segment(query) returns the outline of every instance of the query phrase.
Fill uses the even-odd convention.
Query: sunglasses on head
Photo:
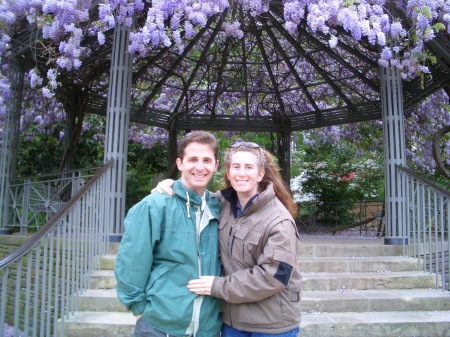
[[[257,143],[253,142],[247,142],[243,141],[240,139],[239,139],[233,143],[229,146],[230,149],[237,148],[241,146],[246,146],[244,147],[259,149],[260,147]]]

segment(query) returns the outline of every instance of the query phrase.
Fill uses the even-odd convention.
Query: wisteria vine
[[[215,15],[222,15],[226,10],[240,6],[244,12],[251,16],[256,17],[270,10],[273,1],[267,0],[155,0],[148,2],[140,0],[31,0],[1,0],[0,7],[0,119],[4,115],[9,94],[8,59],[11,48],[16,42],[13,38],[17,32],[21,32],[24,26],[41,28],[43,40],[47,42],[49,67],[46,73],[38,73],[36,68],[30,70],[26,77],[31,90],[37,89],[42,96],[36,96],[37,104],[28,106],[28,116],[23,118],[43,123],[52,119],[36,109],[49,105],[41,101],[42,97],[51,100],[63,70],[76,72],[92,51],[82,42],[94,37],[99,45],[108,43],[107,33],[118,23],[124,24],[132,29],[129,50],[137,58],[145,57],[150,49],[174,44],[182,52],[187,42]],[[397,66],[405,80],[429,72],[429,61],[423,45],[442,31],[450,33],[450,1],[443,0],[283,0],[284,28],[293,35],[300,24],[306,25],[311,33],[320,33],[328,37],[328,45],[335,49],[341,38],[336,29],[344,29],[355,41],[365,40],[379,49],[378,61],[381,66]],[[244,27],[232,16],[227,16],[223,25],[226,35],[236,39],[242,38]],[[407,21],[391,15],[390,7],[406,13]],[[151,136],[144,136],[144,130],[130,132],[150,143]],[[156,109],[169,102],[160,96],[153,104]],[[90,17],[89,11],[99,5],[95,20]],[[227,105],[235,106],[237,111],[243,107],[236,101],[232,101]],[[161,137],[161,131],[150,129],[149,134]],[[424,114],[430,114],[431,109],[421,108]],[[60,116],[60,107],[55,110],[54,116]],[[441,114],[448,123],[448,112]],[[437,117],[436,123],[443,122]],[[319,102],[322,107],[326,102]]]
[[[54,51],[55,67],[70,70],[79,68],[89,50],[81,45],[84,37],[96,36],[100,44],[105,43],[105,32],[114,27],[117,22],[133,28],[131,36],[130,52],[144,56],[148,46],[155,47],[168,46],[173,43],[182,46],[199,28],[203,27],[211,16],[222,13],[228,8],[238,5],[251,16],[258,16],[270,9],[271,0],[154,0],[149,4],[139,0],[100,0],[98,4],[98,20],[88,24],[90,8],[98,2],[87,0],[3,0],[0,6],[1,37],[0,42],[0,55],[5,56],[11,43],[11,37],[25,19],[31,25],[42,29],[43,38],[53,41],[57,46]],[[450,3],[446,0],[409,0],[405,1],[369,0],[283,0],[285,25],[288,32],[295,33],[297,26],[304,21],[312,32],[320,32],[329,35],[329,46],[335,47],[339,39],[335,33],[335,27],[341,27],[358,41],[366,37],[370,43],[380,47],[379,63],[383,65],[391,64],[402,70],[403,76],[410,77],[429,70],[420,55],[423,55],[423,43],[435,38],[436,32],[443,30],[450,32]],[[227,17],[224,26],[227,34],[236,38],[242,37],[241,27],[233,18]],[[407,14],[410,24],[390,15],[386,8],[393,3]],[[137,16],[144,19],[141,26],[132,26]]]

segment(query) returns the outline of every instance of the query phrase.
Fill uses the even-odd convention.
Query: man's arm
[[[158,234],[152,231],[150,212],[150,205],[144,200],[136,205],[129,211],[125,221],[125,231],[119,247],[115,267],[115,275],[117,282],[117,292],[119,300],[135,315],[141,314],[144,310],[146,303],[146,296],[145,291],[150,274],[153,261],[153,249],[154,237]]]

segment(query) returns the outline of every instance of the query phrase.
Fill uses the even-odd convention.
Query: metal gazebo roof
[[[330,47],[327,36],[310,30],[305,24],[299,26],[295,34],[290,34],[284,26],[282,1],[272,0],[269,11],[257,17],[251,16],[234,3],[224,12],[210,18],[205,26],[197,32],[181,51],[174,45],[170,47],[151,49],[145,57],[135,58],[133,74],[134,99],[131,110],[131,121],[174,130],[186,130],[201,129],[210,130],[279,131],[287,132],[368,120],[381,119],[381,103],[379,77],[378,50],[366,40],[357,41],[338,26],[333,33],[340,39],[335,49]],[[403,82],[404,105],[406,109],[435,91],[450,84],[450,38],[446,32],[441,32],[426,45],[427,52],[436,58],[436,62],[430,66],[431,75]],[[109,70],[111,45],[99,46],[85,62],[81,74],[92,65],[101,69],[93,73],[104,74]],[[13,54],[27,58],[39,38],[39,32],[26,30],[14,38]],[[86,103],[88,112],[105,115],[107,102],[104,95],[90,96]],[[241,39],[226,36],[224,26],[225,19],[240,22],[244,34]],[[407,23],[407,16],[398,8],[391,6],[390,11]],[[91,16],[95,18],[97,2],[93,2]],[[34,56],[39,57],[34,49]]]
[[[137,122],[175,130],[203,129],[208,130],[291,131],[377,119],[381,119],[381,106],[377,49],[366,41],[356,41],[341,29],[334,33],[340,38],[336,48],[329,48],[328,38],[320,34],[312,34],[305,25],[299,26],[296,34],[292,35],[284,28],[283,9],[280,1],[272,1],[270,11],[255,18],[240,11],[238,6],[211,18],[203,29],[199,30],[180,53],[177,46],[151,50],[146,57],[135,62],[133,79],[136,99],[132,105],[131,120]],[[450,40],[447,33],[441,33],[426,45],[428,52],[436,57],[436,63],[430,66],[431,75],[403,83],[404,105],[406,109],[431,93],[450,83]],[[240,39],[225,36],[223,24],[225,15],[240,22],[245,36]],[[106,110],[106,100],[100,96],[89,101],[89,110],[102,115]]]

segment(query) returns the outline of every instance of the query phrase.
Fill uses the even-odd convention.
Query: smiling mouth
[[[207,177],[207,174],[197,174],[193,173],[193,176],[198,178],[202,178]]]

